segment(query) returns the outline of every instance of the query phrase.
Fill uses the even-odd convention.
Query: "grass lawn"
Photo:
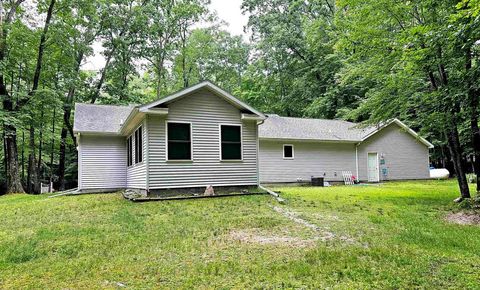
[[[14,195],[0,196],[0,288],[24,288],[87,289],[128,287],[133,288],[336,288],[344,289],[359,288],[480,288],[480,226],[448,224],[444,219],[446,214],[457,209],[452,200],[459,195],[454,181],[391,182],[380,186],[331,187],[327,188],[299,187],[278,187],[287,202],[281,205],[269,196],[252,196],[140,203],[127,202],[118,194],[108,194],[50,198],[44,196]]]

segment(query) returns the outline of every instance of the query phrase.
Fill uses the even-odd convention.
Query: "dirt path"
[[[318,240],[325,241],[335,238],[335,234],[325,229],[323,229],[318,226],[307,221],[299,216],[299,214],[293,211],[287,210],[277,206],[273,206],[272,209],[277,212],[296,223],[297,223],[311,229],[317,233],[316,239]]]

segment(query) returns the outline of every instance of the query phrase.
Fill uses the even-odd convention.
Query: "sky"
[[[248,20],[248,15],[242,15],[241,8],[242,0],[211,0],[211,4],[209,6],[211,11],[216,11],[218,17],[225,22],[224,29],[228,31],[233,35],[242,35],[244,40],[248,41],[249,35],[244,33],[243,28],[247,24]],[[100,70],[104,66],[105,62],[104,58],[101,54],[102,50],[103,50],[100,42],[93,43],[94,55],[86,59],[85,63],[82,65],[82,69],[87,70]]]

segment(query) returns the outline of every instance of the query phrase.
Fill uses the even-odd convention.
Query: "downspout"
[[[357,143],[356,145],[355,143],[355,153],[356,169],[356,175],[357,181],[360,181],[359,176],[359,171],[358,154],[358,147],[360,144],[361,143]]]
[[[78,170],[77,175],[78,173],[77,180],[77,186],[78,190],[81,190],[82,188],[82,156],[80,138],[80,133],[77,133],[77,149],[78,155],[77,159],[78,165]]]
[[[257,176],[257,186],[261,187],[260,183],[260,179],[259,162],[259,126],[263,124],[265,120],[260,120],[262,121],[257,122],[256,131],[257,138],[256,139],[256,158]]]
[[[278,202],[283,203],[286,201],[282,198],[281,198],[279,194],[265,187],[260,184],[260,178],[259,159],[259,129],[258,131],[259,126],[263,124],[265,120],[261,120],[260,122],[257,122],[257,146],[256,150],[257,154],[256,158],[257,168],[257,186],[261,189],[265,191],[269,194],[273,196]]]
[[[149,114],[146,114],[144,122],[144,130],[143,134],[145,134],[145,141],[144,141],[146,145],[146,152],[144,152],[145,156],[146,184],[145,183],[146,193],[148,196],[149,192],[149,177],[150,173],[149,160],[149,146],[150,148],[149,139],[149,131],[148,124]]]

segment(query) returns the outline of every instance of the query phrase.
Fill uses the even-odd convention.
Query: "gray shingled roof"
[[[111,133],[118,133],[121,126],[121,122],[125,121],[134,107],[134,105],[128,106],[101,105],[93,104],[86,104],[76,103],[75,105],[74,132],[88,132]]]
[[[263,124],[259,128],[259,138],[284,139],[300,139],[311,140],[334,141],[361,141],[364,136],[376,129],[374,127],[360,128],[355,127],[359,124],[339,120],[313,119],[304,118],[282,117],[276,115],[270,114]]]
[[[284,139],[300,139],[311,140],[334,141],[361,141],[364,136],[376,129],[374,127],[358,128],[356,123],[339,120],[313,119],[286,117],[270,114],[263,124],[259,128],[259,138]],[[74,131],[79,132],[114,133],[118,133],[121,127],[121,123],[125,121],[135,106],[133,105],[125,106],[88,104],[77,103],[75,106]]]

